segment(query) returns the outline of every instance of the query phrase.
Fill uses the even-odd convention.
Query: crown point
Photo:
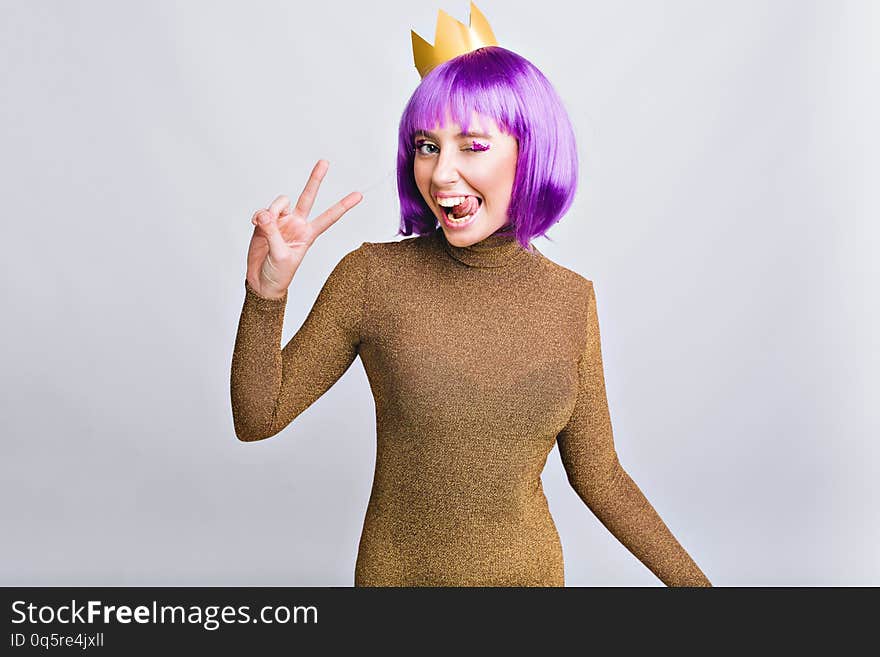
[[[416,67],[422,78],[435,67],[444,62],[466,53],[487,46],[498,45],[489,23],[473,2],[470,2],[469,27],[465,25],[439,8],[433,47],[411,30],[414,60]]]

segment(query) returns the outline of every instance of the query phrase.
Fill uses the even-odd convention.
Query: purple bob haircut
[[[559,96],[540,70],[522,56],[499,46],[485,46],[444,62],[428,73],[413,93],[401,117],[397,161],[397,181],[401,210],[400,235],[426,235],[438,227],[437,219],[418,190],[413,173],[415,150],[414,140],[417,129],[431,130],[436,124],[445,127],[446,112],[466,132],[472,113],[492,118],[501,131],[518,139],[518,157],[508,214],[509,224],[502,232],[512,232],[523,247],[530,250],[529,242],[535,237],[542,236],[561,219],[572,203],[577,186],[578,168],[576,142],[571,122]]]

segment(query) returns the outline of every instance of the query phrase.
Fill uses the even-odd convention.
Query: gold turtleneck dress
[[[384,243],[365,243],[342,258],[329,276],[301,327],[282,349],[280,344],[287,296],[277,301],[260,297],[247,285],[232,358],[231,397],[235,433],[241,441],[259,441],[279,433],[335,383],[359,354],[369,380],[376,407],[377,449],[373,486],[364,521],[355,570],[355,586],[564,586],[562,547],[542,487],[541,476],[548,454],[557,443],[570,484],[602,524],[667,586],[712,586],[617,460],[606,395],[593,282],[498,233],[468,247],[453,246],[439,227],[433,234]]]

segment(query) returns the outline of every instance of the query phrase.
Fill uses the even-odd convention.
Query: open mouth
[[[448,228],[459,229],[466,227],[473,223],[479,215],[479,211],[482,206],[482,200],[477,197],[468,197],[475,200],[465,202],[452,208],[445,207],[441,206],[444,217],[444,222]]]
[[[447,222],[452,225],[461,225],[469,222],[476,214],[482,205],[482,199],[474,195],[469,195],[462,198],[462,201],[454,206],[440,205],[441,209],[446,216]]]

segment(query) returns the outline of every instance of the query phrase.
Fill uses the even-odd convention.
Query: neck
[[[462,263],[471,267],[484,268],[490,268],[507,266],[527,260],[530,253],[521,246],[512,233],[496,232],[473,244],[466,246],[457,246],[449,243],[442,228],[438,227],[436,231],[437,238],[443,245],[447,253],[453,258]],[[537,252],[533,244],[532,251]]]

